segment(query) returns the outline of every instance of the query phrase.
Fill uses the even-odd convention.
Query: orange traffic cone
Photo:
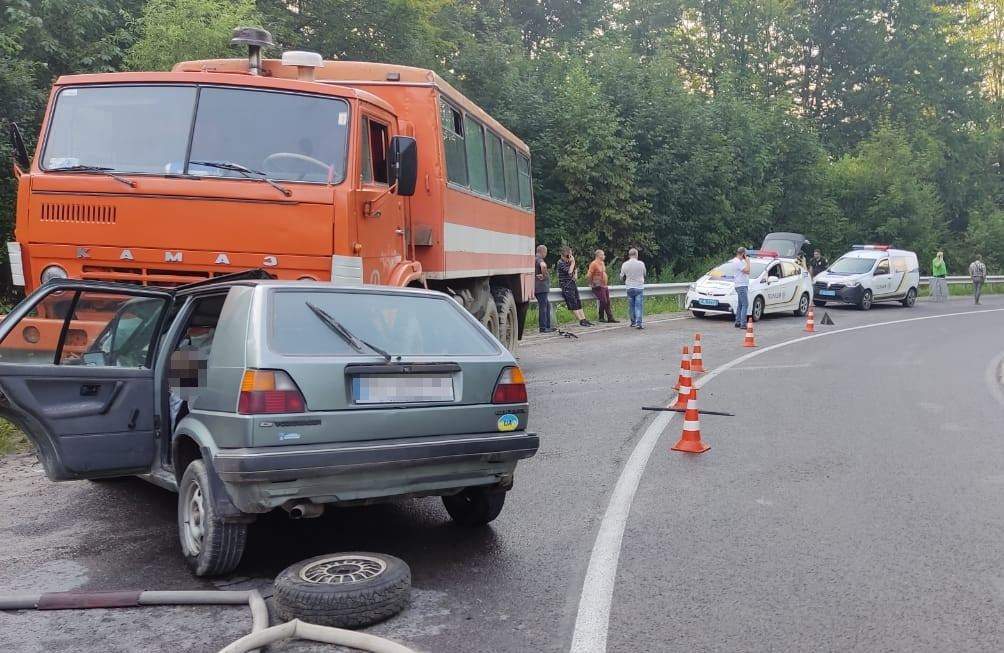
[[[687,403],[684,415],[683,428],[681,438],[671,449],[677,451],[693,453],[702,453],[708,451],[711,447],[702,442],[700,433],[699,414],[696,390],[695,389]]]
[[[688,401],[693,394],[690,353],[688,347],[684,346],[679,380],[678,383],[678,398],[671,408],[681,409],[685,409]]]
[[[754,336],[753,325],[753,321],[752,316],[748,318],[747,328],[744,340],[743,347],[749,348],[756,347]]]
[[[806,332],[813,333],[814,331],[814,312],[812,304],[808,308],[807,315],[807,319],[804,331]]]
[[[691,372],[699,374],[705,372],[705,369],[703,365],[702,355],[701,334],[697,333],[694,341],[692,358],[691,363]]]

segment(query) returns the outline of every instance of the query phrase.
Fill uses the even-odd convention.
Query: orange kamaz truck
[[[14,134],[18,192],[15,241],[8,244],[13,280],[29,291],[49,279],[66,277],[174,286],[260,266],[277,278],[427,287],[452,294],[511,349],[516,347],[533,287],[532,276],[535,224],[529,148],[517,137],[432,71],[388,64],[323,60],[315,52],[284,52],[279,60],[261,57],[272,40],[265,30],[239,29],[232,43],[248,46],[248,58],[181,62],[170,72],[137,72],[62,76],[54,84],[33,160]]]

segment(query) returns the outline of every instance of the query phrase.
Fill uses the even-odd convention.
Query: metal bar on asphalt
[[[652,411],[673,412],[683,413],[688,410],[683,408],[663,407],[650,407],[643,406],[642,410]],[[735,414],[726,412],[698,409],[697,413],[702,414],[735,417]]]

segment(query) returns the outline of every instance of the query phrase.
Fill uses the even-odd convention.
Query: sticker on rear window
[[[513,414],[505,414],[498,418],[497,426],[499,431],[504,432],[513,431],[517,429],[519,425],[519,420],[517,416]]]

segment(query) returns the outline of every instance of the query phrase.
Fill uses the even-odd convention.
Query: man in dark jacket
[[[809,266],[811,276],[814,277],[821,272],[825,271],[828,266],[828,262],[826,258],[822,256],[819,249],[815,249],[812,258],[810,259]]]

